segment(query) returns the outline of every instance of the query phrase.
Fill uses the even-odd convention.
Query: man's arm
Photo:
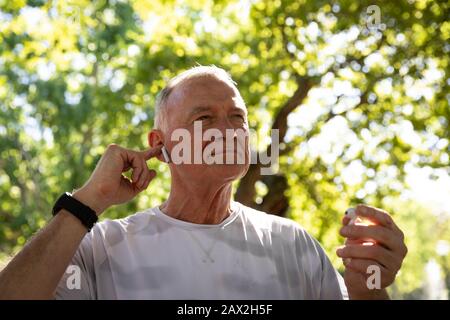
[[[8,265],[0,274],[0,299],[50,299],[54,297],[54,292],[58,284],[82,240],[87,233],[87,229],[75,216],[63,209],[36,235]],[[146,189],[151,180],[155,177],[156,172],[147,168],[146,161],[161,152],[160,147],[153,148],[145,151],[133,151],[114,145],[110,145],[100,160],[90,178],[84,186],[73,194],[73,197],[90,207],[99,215],[111,205],[124,203],[134,198],[137,194]],[[121,174],[129,169],[133,169],[131,181]]]
[[[54,291],[87,231],[86,227],[75,216],[63,209],[39,232],[7,266],[0,274],[0,299],[51,299],[54,295]],[[99,214],[101,209],[97,208],[93,199],[89,199],[89,195],[83,193],[82,189],[73,194],[74,198],[89,206]]]

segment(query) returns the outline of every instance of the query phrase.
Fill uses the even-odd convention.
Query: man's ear
[[[162,145],[164,145],[163,140],[164,142],[163,138],[164,136],[161,130],[157,129],[152,129],[148,134],[148,142],[150,147],[153,148]],[[164,162],[164,159],[162,153],[160,153],[156,158],[161,161]]]

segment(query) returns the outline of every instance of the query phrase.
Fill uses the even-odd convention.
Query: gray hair
[[[190,69],[185,71],[169,80],[168,84],[159,93],[156,98],[155,107],[154,125],[155,129],[165,130],[165,107],[169,97],[172,92],[174,91],[175,87],[186,81],[190,79],[203,77],[206,76],[211,76],[224,81],[235,87],[237,85],[235,81],[231,78],[230,74],[223,69],[213,65],[207,66],[198,65]]]

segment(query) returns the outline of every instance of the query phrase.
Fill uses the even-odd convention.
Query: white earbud
[[[358,218],[358,215],[357,217],[356,212],[354,208],[350,208],[345,211],[345,215],[351,218],[350,223],[349,221],[349,225],[355,224],[355,223]]]
[[[170,158],[166,148],[165,147],[164,145],[161,150],[164,158],[165,162],[170,163]]]
[[[349,217],[351,219],[348,225],[353,225],[366,226],[375,225],[371,221],[363,217],[357,215],[356,213],[356,209],[352,208],[350,208],[345,211],[345,215]],[[375,243],[373,239],[369,238],[362,238],[358,240],[365,242],[363,243],[366,245],[370,245],[370,243],[373,244]],[[348,263],[352,259],[350,258],[346,258]]]

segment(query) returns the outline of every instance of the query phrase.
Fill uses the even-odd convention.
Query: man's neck
[[[231,213],[230,203],[231,201],[232,187],[231,182],[220,185],[185,184],[183,182],[177,183],[172,180],[171,191],[168,199],[159,207],[164,213],[174,218],[192,223],[203,224],[218,224],[225,220]]]

